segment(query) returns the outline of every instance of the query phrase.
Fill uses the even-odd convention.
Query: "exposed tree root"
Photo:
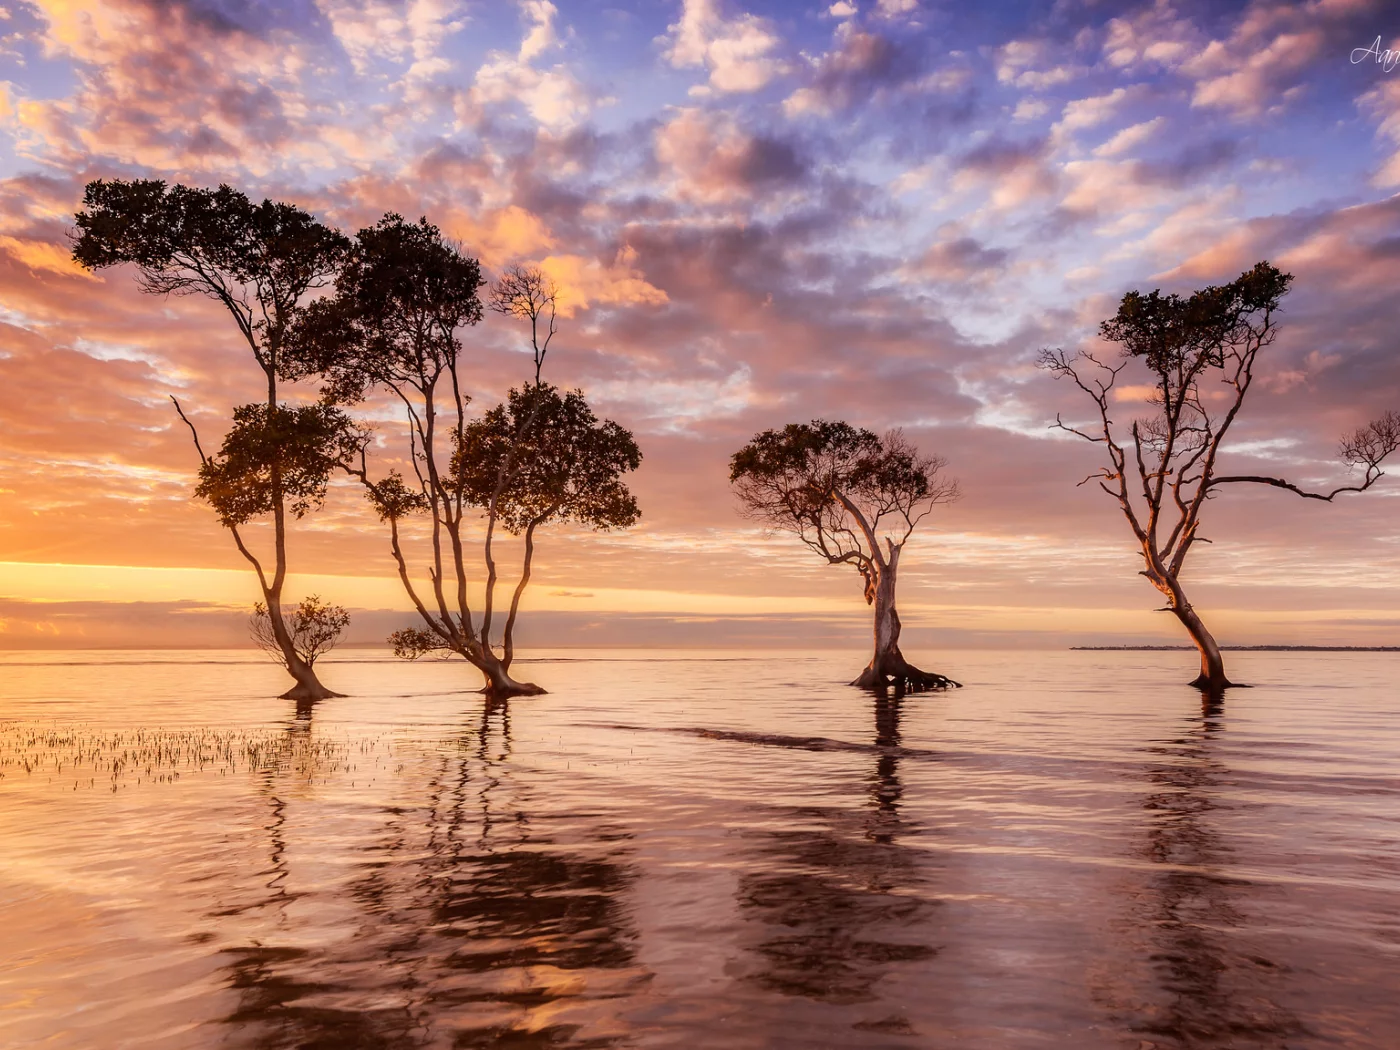
[[[961,688],[962,684],[943,675],[922,670],[908,663],[896,648],[875,659],[851,685],[882,693],[892,688],[898,696],[906,693],[948,689],[952,687]]]
[[[278,698],[300,701],[313,701],[330,698],[338,698],[346,695],[328,689],[319,683],[298,682],[295,686],[282,694]]]
[[[486,679],[486,683],[480,691],[488,698],[488,702],[497,702],[515,697],[544,695],[547,690],[533,683],[519,682],[511,677],[506,662],[493,659],[472,660]]]
[[[1205,694],[1216,696],[1231,688],[1249,688],[1249,684],[1237,683],[1222,678],[1214,679],[1203,673],[1188,684],[1200,690]]]
[[[1235,683],[1223,678],[1214,678],[1202,673],[1188,684],[1193,687],[1212,692],[1228,688],[1235,687]]]
[[[523,683],[508,680],[503,683],[489,683],[478,690],[487,697],[489,702],[494,702],[521,696],[530,696],[547,695],[547,690],[533,683]]]

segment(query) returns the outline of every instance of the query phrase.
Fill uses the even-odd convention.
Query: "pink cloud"
[[[674,68],[704,68],[709,76],[705,89],[720,93],[743,93],[759,90],[786,70],[786,62],[778,56],[781,40],[767,20],[748,13],[728,16],[721,11],[720,0],[683,0],[681,19],[668,27],[664,55]]]
[[[682,110],[657,132],[656,154],[659,161],[674,174],[678,191],[682,197],[707,202],[727,201],[751,197],[757,193],[778,191],[801,180],[807,170],[793,147],[785,142],[745,133],[728,116],[692,108]]]

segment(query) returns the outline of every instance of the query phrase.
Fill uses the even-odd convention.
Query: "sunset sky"
[[[1374,0],[1255,3],[659,0],[474,2],[436,0],[11,0],[0,6],[0,647],[239,643],[256,587],[209,508],[192,500],[195,455],[167,400],[177,393],[213,444],[235,404],[257,398],[260,375],[223,314],[203,300],[144,296],[124,267],[88,275],[69,261],[72,218],[89,179],[155,177],[291,200],[349,232],[390,211],[434,220],[492,273],[513,262],[539,263],[562,284],[567,314],[545,370],[555,384],[583,387],[598,411],[634,429],[646,459],[634,482],[644,515],[636,529],[600,536],[556,530],[542,539],[525,640],[540,644],[860,644],[869,628],[857,578],[742,520],[727,484],[727,459],[755,430],[819,416],[907,434],[947,458],[966,495],[933,517],[905,554],[900,600],[910,648],[1186,641],[1142,577],[1124,521],[1102,492],[1075,485],[1096,466],[1093,448],[1047,428],[1057,412],[1085,419],[1083,402],[1032,364],[1042,346],[1085,347],[1128,288],[1188,291],[1268,259],[1296,275],[1278,343],[1269,349],[1226,469],[1344,484],[1337,437],[1400,401],[1400,70],[1356,49],[1400,47],[1400,7]],[[1213,502],[1186,582],[1223,643],[1395,644],[1400,637],[1400,466],[1372,492],[1327,506],[1273,491],[1232,491]],[[291,597],[312,591],[358,610],[351,637],[368,642],[407,622],[382,531],[355,490],[343,485],[293,536]],[[469,332],[467,381],[484,409],[533,372],[518,328],[494,315]],[[1129,384],[1119,415],[1140,412]]]

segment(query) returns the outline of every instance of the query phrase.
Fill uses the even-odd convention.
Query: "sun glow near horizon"
[[[140,647],[143,642],[181,647],[244,644],[242,622],[259,594],[249,572],[231,569],[0,562],[0,648]],[[868,609],[856,593],[827,597],[799,593],[762,595],[662,589],[574,587],[545,583],[526,595],[525,611],[551,615],[567,646],[590,645],[588,628],[612,619],[643,624],[665,623],[677,628],[728,625],[727,634],[696,633],[696,645],[718,647],[775,644],[800,647],[810,631],[858,640],[868,628]],[[1000,604],[912,599],[901,602],[908,635],[923,647],[1060,648],[1073,644],[1179,643],[1166,619],[1144,606]],[[1387,610],[1372,608],[1316,608],[1290,611],[1224,607],[1211,611],[1224,640],[1237,644],[1392,644],[1396,620]],[[290,602],[312,593],[354,611],[350,634],[359,644],[382,641],[388,623],[412,623],[412,609],[397,578],[323,574],[289,574],[286,593]],[[677,644],[677,635],[641,633],[637,645],[667,649]],[[482,611],[480,588],[471,597],[475,615]],[[178,624],[174,639],[164,631]],[[759,633],[749,644],[744,634]]]

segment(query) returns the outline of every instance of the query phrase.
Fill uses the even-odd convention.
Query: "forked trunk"
[[[468,658],[483,674],[486,683],[481,691],[494,701],[519,696],[532,696],[545,694],[546,690],[536,684],[518,682],[510,676],[506,664],[487,648]]]
[[[912,691],[958,687],[962,684],[936,673],[923,671],[905,661],[898,645],[901,627],[895,599],[898,560],[901,548],[891,545],[889,559],[875,562],[871,569],[876,578],[867,594],[874,608],[874,648],[871,661],[852,685],[881,692],[892,686],[897,694]]]

